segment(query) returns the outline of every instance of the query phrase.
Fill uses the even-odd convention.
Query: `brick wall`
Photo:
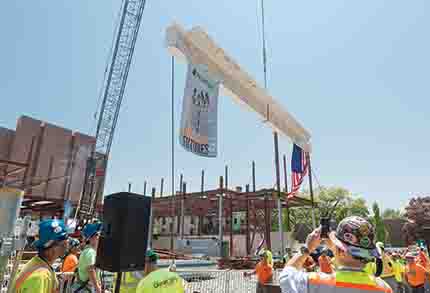
[[[67,199],[71,200],[73,204],[77,204],[82,192],[85,172],[87,160],[91,152],[91,148],[95,141],[93,137],[48,123],[26,116],[22,116],[18,119],[16,131],[0,128],[0,158],[23,163],[27,162],[30,151],[32,148],[32,155],[28,172],[27,184],[39,185],[29,189],[24,197],[51,200],[60,200]],[[23,179],[23,173],[21,173],[18,178]],[[8,169],[14,169],[11,165]],[[54,179],[46,182],[49,178]],[[33,149],[31,146],[33,140]]]

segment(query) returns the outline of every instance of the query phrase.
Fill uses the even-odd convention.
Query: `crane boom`
[[[102,95],[103,99],[99,113],[96,132],[96,141],[91,152],[91,156],[88,160],[83,189],[77,212],[77,219],[81,221],[86,220],[92,217],[94,213],[98,198],[102,195],[108,160],[111,148],[126,84],[142,17],[146,2],[146,0],[123,0],[121,9],[120,20],[114,36],[115,37],[112,48],[110,59],[107,65],[105,78],[103,86]]]

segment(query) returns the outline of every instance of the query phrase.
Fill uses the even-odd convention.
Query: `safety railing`
[[[62,293],[69,293],[73,292],[71,290],[72,281],[74,274],[75,273],[69,273],[65,272],[67,273],[57,273],[57,277],[59,281],[59,288],[60,288],[59,292]]]
[[[250,272],[243,270],[178,270],[177,272],[185,282],[185,293],[192,293],[252,293],[256,292],[257,281],[255,276],[247,277],[244,276],[244,272]],[[60,273],[57,275],[60,282],[60,293],[73,293],[71,286],[71,279],[74,273]],[[112,273],[107,272],[103,272],[104,287],[107,292],[112,292],[114,276]],[[276,284],[279,275],[279,271],[274,271],[273,280]]]
[[[245,277],[244,273],[250,271],[240,270],[218,270],[206,271],[195,270],[191,271],[180,271],[176,272],[185,280],[186,293],[225,293],[223,292],[243,293],[256,292],[257,281],[255,276],[249,277]],[[274,271],[273,280],[276,283],[278,279],[279,271]]]

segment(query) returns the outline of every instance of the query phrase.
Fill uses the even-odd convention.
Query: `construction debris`
[[[218,269],[226,269],[241,270],[254,269],[258,261],[259,260],[248,258],[250,257],[244,257],[242,258],[222,258],[218,260]]]
[[[180,253],[169,251],[171,250],[163,249],[152,249],[159,255],[160,259],[167,259],[186,260],[191,260],[194,259],[190,256],[185,255]]]

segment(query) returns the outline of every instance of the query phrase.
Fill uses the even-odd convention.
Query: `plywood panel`
[[[73,134],[75,138],[74,141],[74,166],[71,172],[70,191],[66,194],[71,201],[75,204],[77,204],[82,192],[87,160],[91,153],[91,147],[94,143],[94,138],[77,132]]]
[[[66,169],[69,158],[68,157],[72,135],[72,131],[50,124],[46,124],[42,139],[42,144],[40,152],[39,162],[37,167],[36,176],[37,180],[46,180],[49,178],[57,178],[66,175]],[[52,180],[48,183],[41,186],[36,189],[40,195],[48,199],[63,199],[64,195],[64,186],[66,179],[64,178]],[[52,158],[53,160],[51,174],[49,174],[50,166]]]
[[[15,132],[12,130],[0,127],[0,159],[7,160],[9,160],[11,148],[12,145]],[[7,166],[5,165],[0,165],[0,176],[3,175],[6,170]]]
[[[42,121],[25,116],[21,116],[18,120],[10,156],[10,160],[25,163],[27,160],[31,147],[32,138],[35,138],[32,157],[30,163],[28,173],[30,177],[36,169],[37,159],[37,152],[35,151],[36,147],[40,141],[40,135],[43,129],[42,125]],[[22,179],[24,174],[21,174],[18,178]],[[29,190],[26,195],[31,194],[31,190]]]
[[[74,133],[70,130],[37,120],[27,116],[23,116],[18,119],[15,136],[12,131],[0,127],[0,158],[5,158],[8,149],[6,147],[9,141],[11,148],[9,160],[21,162],[26,162],[29,154],[33,137],[34,137],[33,152],[28,173],[28,184],[31,182],[34,187],[27,190],[25,198],[44,198],[46,195],[46,200],[57,200],[70,199],[75,206],[78,202],[82,192],[87,160],[90,155],[92,146],[95,142],[95,138],[78,132]],[[47,185],[45,184],[38,186],[34,185],[47,180],[49,175],[50,163],[52,157],[53,159],[51,178],[64,177],[60,179],[52,180]],[[69,183],[66,176],[70,176],[70,181]],[[71,163],[73,157],[74,159],[74,164]],[[24,175],[21,172],[20,177]]]
[[[13,142],[14,134],[15,136],[15,131],[8,129],[0,127],[0,159],[8,160],[10,155],[9,152],[11,148]]]

